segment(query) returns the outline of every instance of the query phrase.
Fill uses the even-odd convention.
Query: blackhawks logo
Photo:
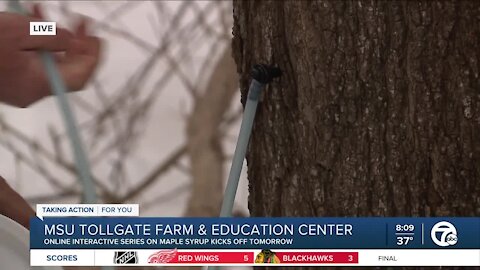
[[[268,249],[264,249],[256,256],[255,263],[280,263],[280,259],[277,257],[275,253]]]

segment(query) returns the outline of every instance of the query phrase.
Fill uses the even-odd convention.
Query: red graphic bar
[[[358,264],[358,252],[275,252],[276,256],[277,256],[281,263],[296,264],[308,264],[319,263],[323,264],[334,263],[346,263]]]
[[[177,254],[169,263],[180,263],[203,264],[207,263],[211,264],[220,263],[242,263],[242,264],[254,262],[254,252],[192,252],[180,252],[180,250]]]

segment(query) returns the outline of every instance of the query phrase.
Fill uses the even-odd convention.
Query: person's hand
[[[36,216],[33,210],[25,200],[7,184],[5,180],[0,176],[0,214],[10,218],[23,226],[29,230],[29,221],[30,217]]]
[[[31,17],[10,13],[0,12],[0,101],[19,107],[26,107],[38,100],[50,94],[50,86],[42,63],[38,54],[40,50],[55,52],[55,58],[57,62],[57,66],[68,89],[74,91],[81,89],[92,75],[99,61],[100,44],[99,39],[87,34],[87,24],[85,20],[80,23],[73,32],[57,27],[57,36],[29,36],[29,22],[34,21],[42,21],[43,17],[37,5]]]

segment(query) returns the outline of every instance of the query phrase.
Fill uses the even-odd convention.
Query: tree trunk
[[[225,115],[238,88],[238,79],[235,69],[235,65],[230,48],[226,48],[215,65],[205,90],[196,98],[194,107],[187,121],[187,148],[190,159],[192,179],[192,187],[191,196],[188,203],[185,216],[190,217],[214,217],[219,215],[223,196],[224,158],[224,152],[221,146],[221,125],[224,121]]]
[[[250,80],[249,72],[253,64],[260,62],[276,65],[284,71],[283,76],[268,87],[259,106],[247,157],[250,196],[249,207],[253,216],[480,216],[480,82],[479,78],[480,44],[480,1],[432,2],[403,1],[247,1],[235,0],[234,5],[234,30],[233,51],[241,81],[242,97],[246,94]]]

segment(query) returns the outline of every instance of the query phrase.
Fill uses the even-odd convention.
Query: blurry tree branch
[[[134,47],[143,56],[128,72],[115,79],[124,82],[112,89],[103,78],[93,78],[91,86],[93,95],[71,94],[71,101],[82,116],[79,124],[89,153],[95,181],[99,194],[104,202],[119,203],[130,201],[139,202],[145,200],[145,207],[166,202],[192,189],[187,215],[216,215],[222,198],[225,158],[229,156],[222,147],[226,132],[238,119],[238,113],[229,115],[230,102],[237,89],[236,70],[228,48],[223,52],[223,47],[229,47],[232,21],[231,3],[224,1],[181,1],[175,7],[166,1],[91,2],[104,16],[86,16],[78,11],[75,2],[61,1],[44,2],[44,6],[68,20],[82,16],[90,19],[96,32],[115,38],[115,42],[122,42]],[[69,155],[66,133],[56,125],[48,125],[46,142],[0,118],[0,145],[14,155],[16,171],[30,167],[39,177],[38,181],[46,181],[53,189],[47,194],[36,194],[26,198],[33,203],[64,201],[77,201],[81,194],[80,186],[75,180],[77,173]],[[152,112],[159,97],[174,79],[181,84],[181,91],[186,91],[192,110],[185,119],[187,127],[186,141],[182,142],[169,154],[146,169],[148,173],[143,177],[133,174],[127,166],[135,153],[137,144],[143,139],[143,132],[153,120]],[[153,39],[125,29],[123,18],[140,5],[152,5],[149,22],[157,36]],[[173,183],[171,191],[158,193],[146,200],[142,196],[174,170],[180,171],[193,181],[186,183]],[[179,160],[189,157],[189,163],[183,164]],[[17,178],[24,174],[17,172]],[[200,56],[199,50],[206,54]],[[162,73],[157,71],[162,66]]]
[[[154,168],[152,172],[142,180],[140,182],[137,187],[132,190],[125,196],[119,199],[117,203],[125,202],[134,198],[140,194],[144,190],[150,187],[157,179],[160,176],[166,172],[177,163],[180,158],[185,154],[186,150],[186,146],[182,146],[175,150],[166,160],[161,162],[159,165]]]
[[[193,178],[191,194],[186,213],[187,216],[218,216],[220,207],[223,196],[224,159],[224,155],[221,144],[221,139],[219,130],[225,114],[228,110],[232,99],[238,88],[238,80],[234,61],[231,54],[231,49],[228,45],[217,62],[210,78],[203,96],[198,99],[190,116],[187,124],[188,150],[191,163],[192,178]]]
[[[46,158],[50,161],[58,165],[58,167],[63,169],[67,171],[76,176],[77,174],[76,170],[72,163],[66,160],[62,159],[49,151],[45,148],[41,146],[38,142],[30,138],[19,130],[10,125],[2,119],[0,119],[0,130],[5,133],[9,133],[12,134],[12,137],[17,139],[31,148],[29,149],[34,149],[34,152],[41,155]],[[106,186],[98,179],[92,175],[92,177],[96,185],[100,188],[103,193],[108,194],[109,192]],[[20,155],[20,151],[15,151],[15,154]],[[11,146],[9,150],[14,150]],[[38,166],[34,166],[35,169]]]

